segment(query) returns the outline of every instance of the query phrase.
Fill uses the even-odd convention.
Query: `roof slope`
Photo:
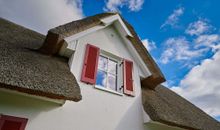
[[[103,13],[97,15],[84,18],[79,20],[73,21],[69,23],[67,23],[51,29],[49,30],[45,40],[44,43],[40,49],[41,52],[45,54],[52,55],[57,54],[59,50],[63,43],[63,39],[70,36],[78,33],[93,27],[99,25],[103,23],[99,20],[102,18],[104,18],[110,16],[115,15],[115,13]]]
[[[52,57],[41,54],[36,51],[42,44],[45,38],[46,37],[36,32],[32,31],[20,26],[0,18],[0,71],[1,69],[0,78],[0,88],[4,88],[18,91],[31,94],[49,97],[49,98],[62,99],[72,100],[77,101],[81,99],[80,89],[73,75],[70,71],[67,63],[67,59],[59,57]]]
[[[93,16],[87,17],[83,19],[71,22],[57,27],[50,30],[49,31],[43,45],[40,49],[41,52],[45,54],[52,55],[57,54],[62,45],[64,41],[62,40],[65,38],[83,31],[98,25],[102,25],[103,24],[101,20],[101,19],[115,15],[119,15],[122,19],[129,30],[131,32],[132,36],[127,36],[128,40],[130,40],[132,44],[146,65],[149,69],[152,75],[148,77],[143,80],[142,81],[143,86],[146,86],[150,88],[154,89],[155,86],[165,81],[165,77],[164,76],[161,72],[159,68],[141,41],[133,28],[127,21],[123,19],[121,15],[117,13],[101,13],[103,14],[98,14]]]
[[[180,96],[176,94],[176,93],[161,85],[159,85],[153,90],[145,88],[142,89],[143,105],[146,112],[148,113],[152,120],[160,122],[166,124],[180,127],[192,130],[220,130],[220,123],[192,104]]]

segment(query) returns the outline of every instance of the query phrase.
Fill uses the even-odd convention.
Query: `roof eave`
[[[166,80],[163,74],[156,63],[151,56],[145,47],[143,47],[143,43],[141,41],[137,36],[134,31],[133,32],[133,37],[128,36],[127,37],[133,45],[134,47],[135,45],[136,49],[139,53],[139,54],[143,54],[141,55],[140,55],[143,60],[147,66],[151,73],[151,75],[150,76],[143,79],[142,79],[141,83],[143,87],[147,87],[151,89],[153,89],[158,85],[166,81]],[[127,24],[127,26],[128,26],[133,30],[135,30],[130,26],[132,25]],[[135,38],[133,38],[136,37],[137,40],[135,40]]]
[[[11,92],[17,92],[30,95],[40,98],[46,98],[44,99],[48,98],[48,100],[69,100],[77,102],[81,100],[82,98],[82,96],[80,95],[73,97],[65,97],[67,96],[51,93],[49,93],[37,90],[30,89],[14,86],[4,84],[0,83],[0,88],[3,89],[4,89]]]
[[[155,89],[156,86],[166,81],[166,79],[162,76],[155,76],[155,74],[152,74],[152,75],[146,78],[141,81],[141,85],[142,87],[146,87],[151,89]]]

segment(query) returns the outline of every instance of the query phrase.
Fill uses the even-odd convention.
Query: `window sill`
[[[95,84],[95,88],[100,90],[108,92],[116,95],[123,96],[123,94],[109,89],[103,88],[105,87],[100,87],[96,85]]]

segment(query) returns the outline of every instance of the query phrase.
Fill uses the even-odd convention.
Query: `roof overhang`
[[[3,48],[0,49],[0,71],[1,69],[0,78],[0,88],[9,90],[8,92],[22,93],[28,96],[32,95],[36,98],[41,98],[48,101],[62,103],[62,100],[79,101],[81,100],[81,92],[78,84],[76,80],[74,75],[70,71],[68,65],[67,59],[59,56],[49,56],[43,55],[39,52],[36,49],[42,46],[45,36],[38,33],[30,30],[6,20],[0,19],[1,24],[0,25],[0,43]],[[55,44],[57,39],[52,36],[51,38]],[[7,45],[10,43],[10,46]]]
[[[24,96],[24,97],[37,99],[40,100],[53,103],[60,105],[63,105],[64,104],[66,100],[62,99],[54,99],[46,97],[34,95],[33,94],[29,94],[21,92],[15,90],[11,90],[3,88],[0,88],[0,93],[6,93],[10,95]]]
[[[197,107],[188,101],[171,90],[161,85],[158,85],[154,90],[147,88],[142,88],[142,101],[143,107],[145,111],[148,115],[150,119],[145,122],[147,123],[151,120],[155,121],[152,123],[159,122],[162,124],[165,124],[169,126],[178,127],[183,129],[192,130],[219,130],[220,126],[219,122],[214,119]]]

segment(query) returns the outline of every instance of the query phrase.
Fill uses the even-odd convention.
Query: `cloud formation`
[[[207,19],[201,19],[194,22],[190,23],[186,30],[185,29],[185,34],[191,35],[192,40],[190,41],[184,37],[169,38],[165,43],[166,44],[166,48],[164,52],[161,57],[162,63],[167,63],[170,61],[176,61],[187,60],[190,62],[184,62],[187,64],[192,64],[191,69],[180,82],[178,86],[171,87],[171,89],[187,99],[197,106],[204,110],[207,113],[215,117],[220,117],[220,103],[218,103],[220,100],[220,71],[219,67],[220,61],[220,35],[212,32],[215,30],[213,26],[209,24]],[[205,55],[211,50],[213,54],[212,58],[203,59],[200,64],[195,66],[193,58],[199,57],[200,56]]]
[[[199,20],[189,24],[189,25],[185,31],[185,33],[191,35],[191,36],[196,35],[196,36],[209,32],[214,28],[209,24],[207,19],[199,19]]]
[[[156,43],[155,42],[148,39],[143,39],[145,40],[142,40],[143,45],[147,48],[148,51],[150,51],[157,48],[156,45]]]
[[[182,66],[191,68],[196,64],[198,64],[198,62],[194,62],[193,59],[206,55],[206,52],[209,52],[211,49],[213,53],[220,49],[220,35],[218,34],[212,33],[215,29],[212,25],[208,23],[209,19],[205,19],[199,18],[200,19],[191,23],[190,23],[185,31],[185,34],[189,34],[191,37],[182,36],[169,38],[164,42],[165,46],[164,52],[162,54],[160,58],[161,63],[166,64],[169,62],[174,61],[184,61],[182,60],[188,61]],[[182,11],[175,11],[180,13],[176,13],[180,15]]]
[[[180,83],[179,87],[172,87],[171,89],[186,98],[209,114],[215,117],[220,116],[220,88],[220,71],[219,67],[220,61],[220,51],[217,51],[213,57],[209,59],[205,59],[201,64],[194,67],[191,70]]]
[[[131,11],[136,11],[134,12],[141,10],[144,3],[144,0],[107,0],[106,5],[104,8],[105,11],[111,11],[115,12],[116,11],[120,11],[120,7],[121,8],[125,6],[126,7]]]
[[[2,17],[9,20],[26,27],[44,34],[46,34],[49,29],[68,22],[79,19],[83,17],[82,6],[82,1],[80,0],[12,0],[14,1],[8,0],[0,0],[0,17]]]
[[[172,37],[174,38],[169,38],[164,42],[165,46],[165,49],[160,58],[161,63],[166,64],[171,61],[189,60],[191,60],[193,58],[201,56],[206,50],[207,49],[197,49],[199,50],[192,49],[191,45],[190,47],[190,42],[184,37]]]
[[[195,47],[196,45],[196,48],[201,47],[207,47],[212,49],[212,51],[216,51],[216,50],[220,49],[220,35],[216,34],[211,34],[207,35],[207,34],[205,35],[201,35],[197,37],[194,41],[196,43]]]
[[[168,17],[164,23],[162,24],[160,28],[162,29],[163,28],[167,26],[170,26],[174,28],[177,27],[177,22],[178,24],[179,18],[182,14],[183,16],[184,11],[184,8],[182,7],[180,7],[178,8],[172,11],[174,12],[170,15]]]

